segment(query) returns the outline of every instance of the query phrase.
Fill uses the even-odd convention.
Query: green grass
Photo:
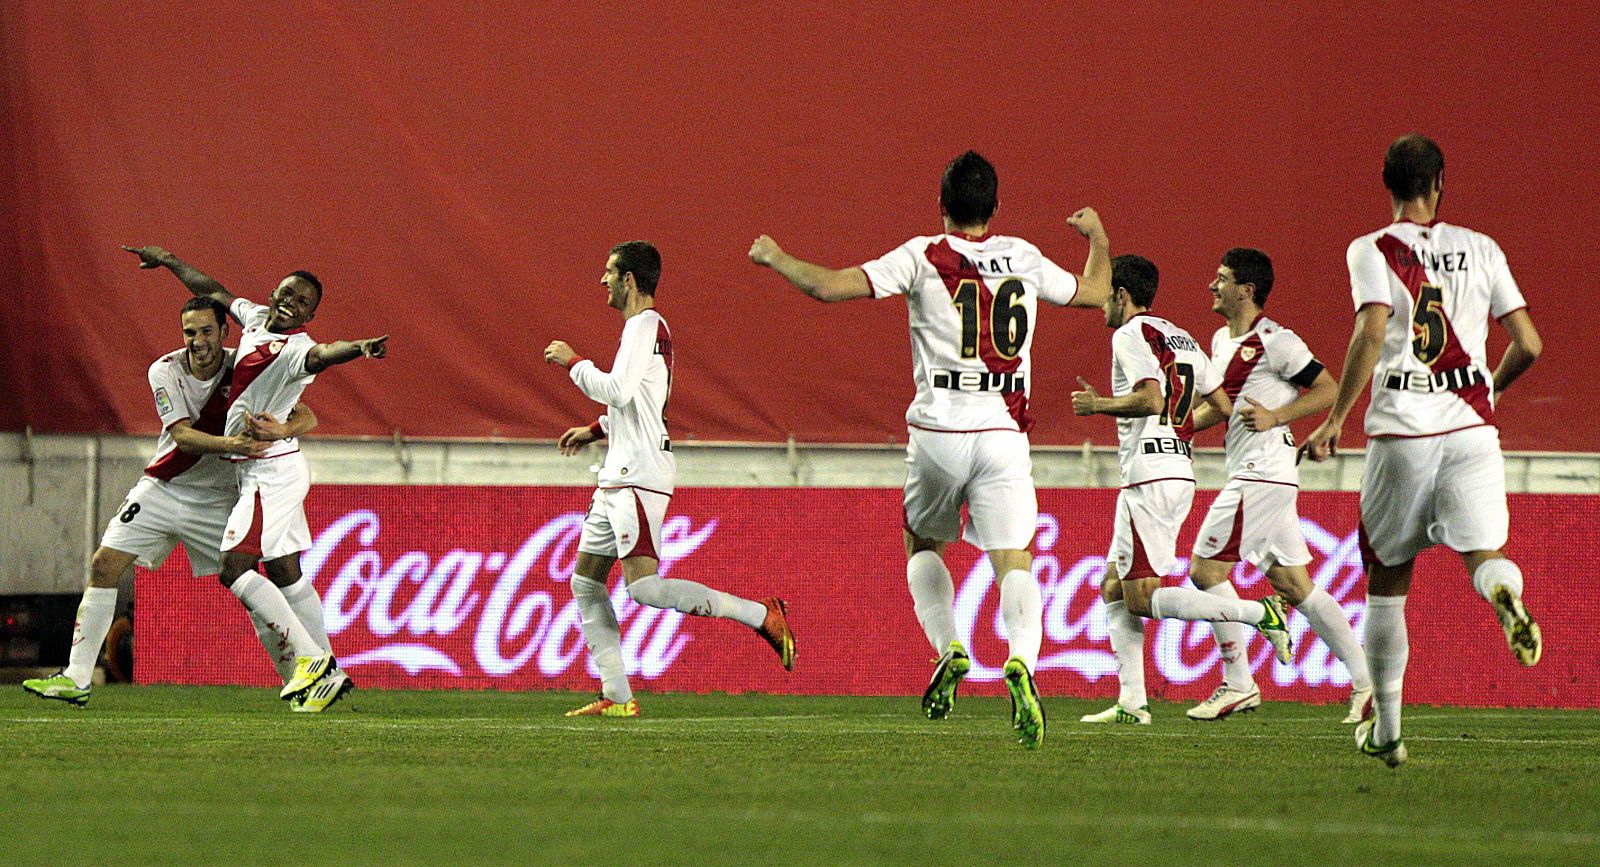
[[[8,827],[0,858],[8,864],[115,863],[791,863],[1338,863],[1541,862],[1600,863],[1600,717],[1595,712],[1408,708],[1405,734],[1412,761],[1396,772],[1356,753],[1340,707],[1279,704],[1219,724],[1190,723],[1179,705],[1157,704],[1155,727],[1080,726],[1075,719],[1105,703],[1047,699],[1052,724],[1043,750],[1027,752],[1013,743],[1006,700],[962,697],[950,721],[921,720],[915,698],[644,695],[640,720],[566,719],[560,713],[589,698],[570,694],[361,691],[322,717],[293,715],[265,689],[99,686],[86,710],[39,700],[10,685],[0,696],[0,827]]]

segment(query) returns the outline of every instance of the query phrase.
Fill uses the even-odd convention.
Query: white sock
[[[1128,612],[1124,601],[1105,603],[1111,644],[1117,662],[1120,687],[1118,703],[1127,709],[1139,709],[1148,703],[1145,685],[1144,654],[1144,635],[1142,619]]]
[[[1385,597],[1368,595],[1365,631],[1365,645],[1374,691],[1375,728],[1372,735],[1373,743],[1387,745],[1400,738],[1403,678],[1408,660],[1409,649],[1404,607],[1406,596]]]
[[[1247,640],[1243,627],[1234,622],[1218,621],[1211,624],[1222,663],[1224,684],[1235,691],[1252,693],[1256,688],[1247,652]],[[1238,601],[1239,597],[1235,587],[1227,580],[1207,588],[1204,592],[1226,599]]]
[[[958,640],[953,608],[954,594],[953,580],[941,556],[933,551],[918,551],[907,560],[907,580],[917,618],[936,654],[943,655],[952,641]]]
[[[1496,588],[1502,584],[1508,587],[1516,597],[1521,597],[1523,590],[1523,576],[1519,567],[1510,559],[1498,558],[1485,561],[1475,570],[1472,576],[1474,587],[1482,598],[1491,602]]]
[[[636,602],[656,608],[676,610],[686,614],[733,619],[753,628],[760,628],[765,620],[767,609],[762,604],[713,589],[693,581],[662,578],[658,575],[647,575],[627,585],[627,592]]]
[[[1187,587],[1162,587],[1153,592],[1150,602],[1152,617],[1196,621],[1225,621],[1255,625],[1265,618],[1265,609],[1262,603],[1253,600],[1229,599]]]
[[[620,628],[604,582],[574,573],[569,584],[581,614],[581,628],[592,659],[601,680],[603,697],[617,703],[625,703],[633,698],[621,654]]]
[[[238,577],[229,589],[252,612],[259,614],[268,626],[285,637],[296,656],[319,656],[328,652],[314,640],[296,615],[280,590],[256,571],[248,570]]]
[[[1003,576],[1000,586],[1000,606],[1009,639],[1009,656],[1020,658],[1031,673],[1035,670],[1042,641],[1042,594],[1037,580],[1031,571],[1011,570]]]
[[[76,618],[73,641],[65,673],[81,688],[88,687],[91,683],[95,666],[114,614],[118,590],[114,588],[105,588],[90,586],[84,592]]]
[[[295,614],[316,643],[332,652],[331,644],[325,628],[322,600],[310,580],[303,577],[290,586],[281,588],[281,592]]]
[[[1372,683],[1368,668],[1365,652],[1353,631],[1342,607],[1321,587],[1313,589],[1306,599],[1294,607],[1306,618],[1312,629],[1329,647],[1335,656],[1344,664],[1350,675],[1352,689],[1358,690],[1370,688]]]
[[[286,684],[292,679],[295,666],[295,655],[285,635],[272,628],[259,613],[246,609],[259,640],[274,666],[282,681]]]

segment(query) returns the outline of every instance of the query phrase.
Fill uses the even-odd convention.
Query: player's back
[[[883,257],[863,265],[875,299],[900,294],[907,295],[916,395],[905,416],[910,426],[939,431],[1029,430],[1033,424],[1027,408],[1031,384],[1030,352],[1036,328],[1038,299],[1065,306],[1077,291],[1076,279],[1024,239],[1001,235],[973,236],[951,233],[915,238]]]
[[[1347,253],[1356,309],[1377,303],[1391,308],[1381,354],[1375,371],[1366,427],[1368,435],[1427,435],[1492,423],[1492,372],[1485,357],[1489,318],[1500,318],[1526,305],[1498,245],[1485,234],[1439,221],[1428,225],[1401,221],[1354,240]]]
[[[632,486],[669,494],[673,492],[675,481],[675,458],[672,452],[667,416],[672,384],[673,356],[671,332],[660,313],[652,307],[626,320],[622,340],[623,345],[633,343],[643,354],[648,353],[637,388],[627,400],[619,405],[608,405],[608,451],[598,478],[600,487]]]
[[[1187,331],[1165,319],[1149,313],[1138,313],[1113,333],[1112,396],[1129,395],[1142,381],[1156,381],[1163,397],[1162,412],[1152,416],[1118,419],[1119,459],[1124,487],[1164,479],[1193,479],[1191,458],[1196,400],[1220,387],[1220,376],[1216,373],[1207,354]]]

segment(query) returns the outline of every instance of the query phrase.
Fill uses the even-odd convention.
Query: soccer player
[[[160,357],[147,370],[155,406],[163,425],[154,456],[113,517],[91,561],[89,581],[78,610],[68,666],[55,676],[24,681],[23,688],[40,696],[82,706],[90,700],[92,671],[112,620],[120,578],[135,561],[149,569],[158,569],[176,544],[183,543],[195,577],[218,574],[221,542],[227,517],[238,496],[234,467],[217,459],[220,454],[252,456],[269,448],[268,436],[293,437],[309,432],[316,424],[315,415],[303,404],[297,405],[285,424],[263,419],[259,438],[254,427],[234,436],[222,436],[225,394],[233,376],[233,352],[221,346],[229,331],[225,306],[206,298],[190,298],[179,312],[185,347]],[[285,667],[281,635],[257,611],[249,610],[257,635],[286,682],[292,674],[292,656]]]
[[[1109,242],[1096,212],[1089,207],[1072,214],[1067,223],[1090,241],[1082,277],[1063,270],[1024,239],[988,233],[998,202],[998,180],[992,164],[971,150],[949,162],[940,185],[943,234],[916,237],[879,259],[836,271],[793,258],[766,234],[755,239],[749,254],[754,262],[774,269],[808,296],[826,302],[905,295],[908,301],[916,395],[906,414],[909,436],[904,507],[908,583],[918,619],[939,658],[921,706],[928,719],[945,719],[971,663],[955,626],[953,580],[943,560],[944,549],[959,536],[986,552],[1000,581],[1001,611],[1010,643],[1004,673],[1020,743],[1031,749],[1041,745],[1047,723],[1033,678],[1043,634],[1041,592],[1032,570],[1031,544],[1036,531],[1037,509],[1029,449],[1030,352],[1039,299],[1061,306],[1098,307],[1110,290]],[[963,531],[959,508],[966,503],[970,521]]]
[[[1360,500],[1362,550],[1369,580],[1365,643],[1375,694],[1375,716],[1356,728],[1359,750],[1395,768],[1407,759],[1401,736],[1402,685],[1409,652],[1404,609],[1417,553],[1441,543],[1460,553],[1477,592],[1494,607],[1514,656],[1525,666],[1536,664],[1542,652],[1540,631],[1522,603],[1523,577],[1520,568],[1503,554],[1509,523],[1504,486],[1504,467],[1493,410],[1494,399],[1534,363],[1543,346],[1501,248],[1489,236],[1438,220],[1444,158],[1438,144],[1422,135],[1405,135],[1388,146],[1382,172],[1390,199],[1392,223],[1352,241],[1347,253],[1356,318],[1339,390],[1330,413],[1300,449],[1319,462],[1334,454],[1342,428],[1362,389],[1373,381],[1364,427],[1369,440]],[[1509,333],[1510,343],[1491,375],[1486,359],[1487,320],[1492,316]]]
[[[1213,502],[1196,540],[1190,578],[1197,588],[1228,599],[1239,598],[1228,576],[1241,558],[1263,570],[1275,591],[1301,613],[1350,673],[1352,689],[1346,723],[1360,723],[1369,711],[1372,692],[1364,653],[1340,605],[1326,591],[1313,585],[1306,568],[1311,558],[1299,525],[1297,511],[1298,477],[1291,421],[1328,409],[1339,386],[1298,335],[1264,315],[1263,310],[1274,283],[1272,261],[1262,250],[1236,247],[1224,254],[1211,285],[1212,309],[1228,321],[1211,338],[1211,362],[1224,373],[1222,386],[1236,409],[1226,429],[1226,484]],[[1186,713],[1193,720],[1216,720],[1260,706],[1261,697],[1252,675],[1241,626],[1221,620],[1212,626],[1223,661],[1224,681],[1209,698]],[[1206,405],[1195,410],[1195,428],[1199,431],[1225,419]]]
[[[1104,712],[1082,716],[1080,722],[1150,724],[1144,678],[1142,617],[1253,623],[1273,644],[1279,659],[1288,662],[1290,646],[1281,600],[1274,596],[1260,602],[1228,598],[1187,587],[1161,587],[1161,577],[1177,572],[1176,537],[1192,505],[1194,486],[1191,456],[1195,409],[1203,402],[1224,418],[1233,411],[1220,377],[1196,341],[1180,327],[1150,313],[1158,286],[1157,266],[1142,256],[1122,255],[1112,260],[1112,292],[1104,306],[1106,324],[1113,329],[1112,396],[1102,396],[1080,377],[1083,390],[1071,394],[1075,413],[1082,416],[1104,414],[1117,417],[1121,482],[1102,592],[1120,683],[1119,701]]]
[[[275,441],[259,454],[235,457],[240,491],[223,536],[220,581],[248,606],[282,629],[296,657],[296,669],[279,697],[327,706],[353,686],[346,674],[337,668],[325,630],[320,597],[300,572],[299,554],[312,542],[302,503],[310,485],[309,468],[295,438]],[[267,307],[235,296],[217,281],[160,247],[123,248],[139,256],[141,268],[167,267],[194,295],[223,303],[243,327],[232,384],[227,396],[225,432],[233,436],[245,431],[250,415],[285,417],[317,374],[329,367],[362,358],[385,358],[387,337],[317,344],[303,328],[314,316],[322,298],[322,283],[310,271],[292,271],[272,292]]]
[[[611,248],[601,281],[608,294],[608,305],[622,313],[624,324],[620,345],[609,373],[579,355],[563,340],[552,341],[544,351],[545,362],[562,366],[585,396],[608,407],[595,423],[568,429],[557,441],[563,454],[572,455],[589,443],[609,438],[609,447],[581,534],[571,588],[580,610],[582,631],[602,682],[602,696],[566,716],[638,717],[640,710],[627,679],[620,651],[620,628],[605,585],[612,565],[620,558],[627,594],[639,604],[695,615],[728,618],[749,626],[777,652],[785,670],[792,670],[796,655],[795,639],[786,619],[786,602],[774,596],[753,602],[694,582],[659,575],[659,548],[663,521],[674,490],[676,468],[665,413],[670,398],[673,360],[671,332],[654,305],[662,259],[653,244],[633,240]]]

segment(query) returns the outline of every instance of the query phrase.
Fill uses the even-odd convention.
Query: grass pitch
[[[1590,711],[1408,709],[1405,734],[1412,761],[1396,772],[1356,753],[1341,707],[1279,704],[1217,724],[1187,721],[1181,705],[1157,704],[1154,727],[1079,725],[1076,718],[1106,703],[1047,699],[1051,724],[1044,749],[1028,753],[1013,743],[1005,699],[961,697],[951,719],[937,724],[920,718],[916,698],[641,695],[642,719],[566,719],[560,714],[590,698],[571,694],[360,691],[323,716],[293,715],[265,689],[99,686],[86,710],[43,701],[9,685],[0,696],[0,823],[10,827],[0,851],[6,863],[807,863],[1496,863],[1600,863],[1600,714]]]

